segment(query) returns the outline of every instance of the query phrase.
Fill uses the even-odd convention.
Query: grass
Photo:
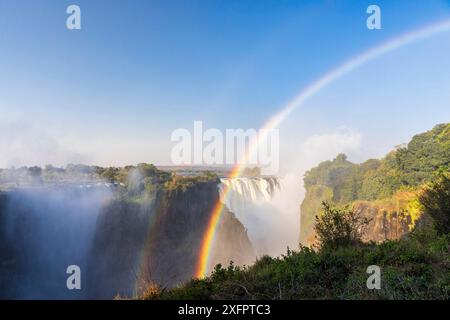
[[[450,287],[450,263],[449,259],[450,235],[437,235],[433,229],[412,232],[406,239],[385,242],[381,244],[362,244],[343,246],[333,250],[325,248],[317,251],[304,247],[295,252],[290,250],[284,255],[278,258],[264,256],[257,260],[254,265],[247,267],[237,267],[232,264],[225,268],[218,264],[209,277],[201,280],[194,279],[177,288],[167,289],[153,287],[144,294],[136,298],[144,299],[303,299],[449,299]],[[378,265],[381,269],[381,290],[367,290],[366,281],[369,276],[366,272],[368,265]]]

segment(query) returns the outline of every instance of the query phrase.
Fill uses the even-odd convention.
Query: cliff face
[[[88,266],[86,276],[88,277],[87,286],[88,296],[91,298],[110,299],[117,294],[130,294],[134,288],[138,273],[136,265],[142,251],[147,231],[147,227],[152,213],[152,205],[144,206],[137,203],[116,200],[102,208],[98,218],[93,242],[88,257]]]
[[[242,223],[237,219],[235,215],[226,208],[225,208],[220,222],[217,231],[216,239],[213,245],[211,260],[213,266],[220,263],[224,267],[228,266],[231,261],[236,265],[249,265],[254,262],[255,252],[254,246],[253,246],[248,237],[247,232]]]
[[[309,245],[313,244],[315,238],[314,229],[314,224],[316,215],[320,212],[322,203],[324,201],[331,201],[333,196],[333,190],[326,186],[317,185],[319,186],[313,186],[306,191],[305,197],[300,207],[301,214],[300,215],[300,235],[299,242],[304,245]]]
[[[382,242],[388,240],[400,239],[413,229],[417,223],[418,219],[422,217],[422,213],[418,201],[416,192],[408,192],[398,192],[391,198],[378,201],[356,201],[353,205],[353,209],[369,220],[366,232],[363,235],[363,240],[366,241]]]
[[[363,234],[363,241],[373,241],[378,243],[388,240],[400,239],[413,229],[418,222],[422,215],[417,196],[418,192],[410,191],[399,191],[390,198],[381,200],[367,201],[358,200],[350,204],[354,211],[358,213],[362,217],[367,218],[369,222]],[[303,202],[301,208],[302,211],[301,220],[302,225],[300,242],[304,245],[310,246],[315,243],[314,221],[316,215],[320,214],[322,201],[332,202],[332,190],[325,187],[316,187],[307,193],[307,196]]]
[[[128,296],[142,291],[150,281],[166,287],[172,287],[190,279],[194,275],[201,241],[211,212],[218,198],[217,180],[203,182],[197,182],[186,187],[160,190],[152,198],[138,203],[125,200],[117,200],[103,209],[98,220],[95,237],[89,261],[90,278],[89,295],[98,298],[110,298],[117,294]],[[230,211],[225,210],[221,219],[213,251],[212,264],[221,263],[228,264],[230,260],[239,265],[249,263],[253,257],[253,249],[243,226]]]
[[[14,269],[18,269],[17,263],[15,257],[12,247],[8,239],[6,227],[7,219],[6,211],[9,203],[9,199],[6,193],[0,192],[0,298],[5,299],[14,297],[11,288],[11,279],[10,275]]]

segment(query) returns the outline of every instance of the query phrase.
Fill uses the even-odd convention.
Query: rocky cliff
[[[154,196],[140,201],[132,201],[125,199],[117,199],[102,210],[97,223],[96,233],[90,257],[89,270],[90,270],[89,293],[92,297],[103,298],[110,298],[115,295],[131,295],[141,292],[152,282],[165,287],[173,287],[189,279],[194,275],[201,241],[211,212],[219,196],[217,186],[219,181],[214,180],[198,181],[159,190]],[[225,210],[220,221],[211,263],[228,264],[231,260],[240,265],[250,263],[254,253],[244,227],[231,212]]]

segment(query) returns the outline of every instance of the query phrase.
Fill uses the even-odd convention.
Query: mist
[[[111,190],[105,186],[94,187],[66,186],[64,187],[33,187],[10,191],[3,194],[0,215],[1,225],[0,236],[7,249],[1,251],[3,261],[10,260],[12,265],[1,271],[10,276],[2,286],[2,297],[17,299],[81,299],[86,298],[85,290],[86,286],[87,263],[88,255],[93,238],[98,214],[104,202],[110,198]],[[69,276],[66,272],[68,265],[78,265],[81,269],[81,290],[67,290],[66,281]]]
[[[303,180],[305,172],[323,161],[333,159],[340,153],[352,153],[360,148],[362,140],[361,133],[348,128],[340,127],[327,133],[311,135],[302,142],[296,142],[297,147],[282,149],[280,174],[278,176],[279,187],[275,191],[271,198],[266,201],[246,201],[238,206],[234,203],[229,205],[234,208],[234,212],[248,230],[249,237],[256,249],[258,257],[265,254],[273,256],[278,256],[286,253],[288,247],[292,249],[297,249],[299,245],[300,223],[300,207],[305,195]],[[231,191],[231,198],[236,197]],[[227,203],[234,202],[230,198]]]

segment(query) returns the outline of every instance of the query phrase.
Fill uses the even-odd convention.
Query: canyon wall
[[[148,184],[143,188],[135,189],[132,184],[112,188],[110,184],[100,184],[96,187],[89,185],[48,187],[38,186],[0,192],[0,298],[23,299],[110,299],[117,295],[132,296],[143,291],[152,283],[165,287],[174,287],[194,277],[201,242],[213,208],[219,199],[219,178],[176,178],[152,185]],[[251,264],[256,256],[244,225],[225,207],[217,229],[210,259],[211,269],[217,262],[227,266],[232,261],[238,265]],[[81,269],[81,290],[68,290],[66,286],[67,275],[66,270],[69,265],[78,265]],[[145,176],[147,182],[152,176]]]
[[[136,294],[143,290],[151,281],[165,287],[171,287],[181,284],[194,276],[201,242],[212,210],[219,197],[217,187],[218,181],[212,181],[198,182],[185,188],[177,188],[158,191],[154,197],[138,202],[118,199],[103,209],[98,220],[95,238],[90,256],[90,275],[92,286],[89,286],[89,294],[94,297],[107,298],[117,294],[122,295]],[[244,227],[231,212],[225,209],[219,222],[211,264],[221,263],[227,265],[232,261],[239,265],[251,263],[254,255],[253,248],[248,238]]]

